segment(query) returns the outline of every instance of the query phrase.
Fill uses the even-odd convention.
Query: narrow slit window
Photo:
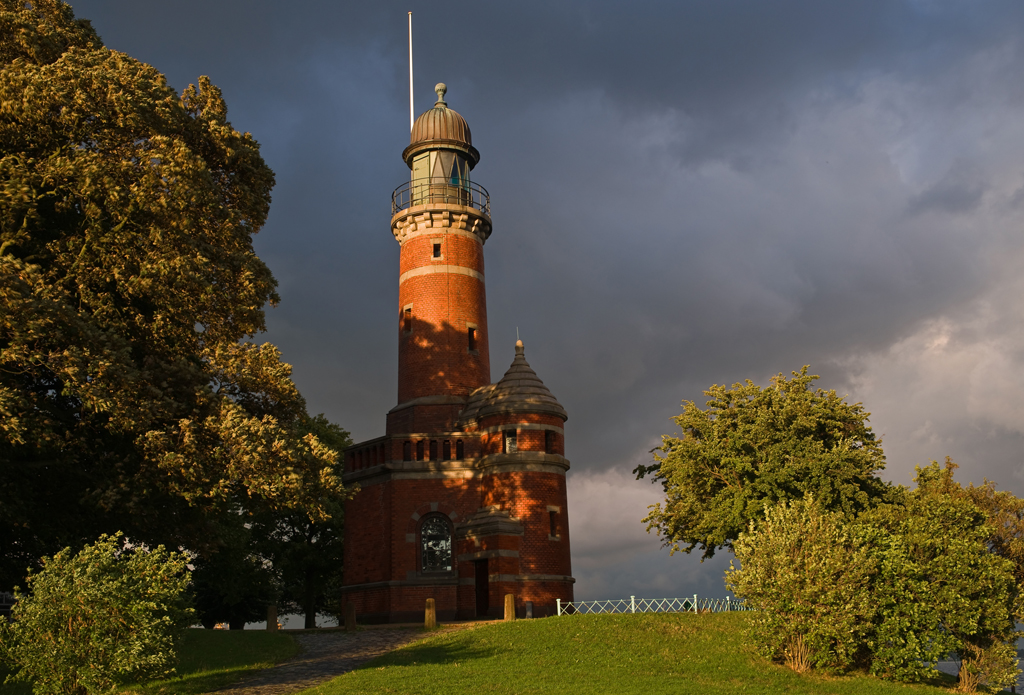
[[[504,432],[503,442],[504,444],[504,453],[517,453],[517,430],[509,430]]]
[[[477,350],[476,327],[470,327],[467,329],[468,343],[468,348],[471,352]]]
[[[444,440],[443,445],[443,460],[451,460],[451,444],[450,440]]]
[[[403,312],[403,329],[404,333],[408,334],[412,333],[413,323],[412,307],[406,307]]]
[[[403,461],[412,461],[412,452],[411,441],[405,441],[403,445]]]
[[[545,454],[555,454],[555,432],[550,430],[545,430]]]
[[[416,461],[422,461],[424,457],[424,442],[421,440],[416,442]]]
[[[430,457],[431,461],[437,460],[438,454],[438,444],[436,440],[431,440],[429,445]]]
[[[462,439],[456,441],[456,459],[461,461],[464,457],[464,444]]]
[[[550,536],[554,537],[558,537],[558,523],[557,518],[558,512],[553,510],[549,510],[549,518]]]
[[[434,243],[432,246],[432,254],[433,258],[437,259],[441,258],[441,243]]]

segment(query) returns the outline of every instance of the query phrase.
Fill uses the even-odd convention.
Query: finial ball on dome
[[[435,105],[445,105],[444,96],[446,94],[447,90],[445,83],[436,83],[434,90],[438,94],[438,99]]]
[[[517,340],[515,346],[515,352],[517,356],[523,356],[525,352],[524,345],[521,340]]]

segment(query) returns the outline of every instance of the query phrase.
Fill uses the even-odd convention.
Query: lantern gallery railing
[[[454,181],[450,182],[446,179],[426,178],[411,180],[398,187],[392,195],[392,214],[416,205],[427,204],[454,204],[472,207],[490,217],[490,204],[488,191],[478,184],[468,181]]]
[[[683,598],[639,599],[632,595],[629,599],[618,599],[587,601],[576,601],[568,602],[557,599],[557,615],[620,613],[641,613],[716,612],[745,611],[750,610],[742,600],[730,598],[705,598],[700,600],[696,594],[692,597]]]

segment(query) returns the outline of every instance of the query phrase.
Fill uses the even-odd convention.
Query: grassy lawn
[[[252,630],[233,631],[190,629],[186,633],[175,678],[125,688],[120,692],[150,695],[196,695],[213,691],[235,682],[241,678],[293,656],[300,650],[297,643],[286,634]],[[31,687],[23,684],[0,686],[0,695],[30,695]]]
[[[736,614],[699,614],[574,616],[494,624],[434,636],[380,658],[321,687],[304,691],[305,695],[404,693],[422,695],[463,692],[521,694],[546,693],[648,695],[655,694],[776,693],[822,695],[870,695],[950,692],[934,685],[903,686],[864,675],[831,678],[803,676],[754,656],[744,644],[741,632],[746,615]],[[936,683],[954,684],[950,678]]]

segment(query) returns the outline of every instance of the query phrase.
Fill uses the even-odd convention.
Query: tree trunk
[[[307,570],[306,575],[303,609],[305,617],[304,629],[316,629],[316,594],[314,578],[314,574],[312,570]]]

